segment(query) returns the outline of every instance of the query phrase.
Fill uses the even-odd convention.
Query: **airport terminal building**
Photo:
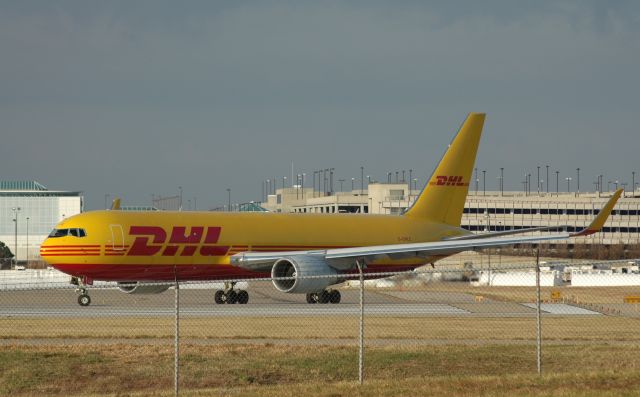
[[[462,219],[462,227],[474,232],[511,230],[543,226],[568,226],[568,232],[580,230],[589,224],[614,192],[568,192],[562,193],[503,191],[476,191],[472,189],[468,194]],[[420,191],[410,190],[407,183],[372,183],[362,190],[358,189],[346,192],[323,193],[307,188],[292,187],[276,190],[276,194],[269,195],[267,201],[261,204],[266,210],[277,212],[319,213],[364,213],[400,215],[412,204]],[[640,190],[634,193],[626,192],[620,199],[601,233],[575,239],[573,243],[626,244],[640,244]]]
[[[58,222],[64,218],[80,213],[83,208],[83,199],[82,192],[50,190],[36,181],[0,181],[0,241],[4,242],[16,256],[17,261],[21,263],[34,260],[39,260],[39,248],[41,244]]]

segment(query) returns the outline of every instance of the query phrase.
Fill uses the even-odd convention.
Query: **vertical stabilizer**
[[[411,208],[406,212],[406,216],[426,219],[459,227],[475,161],[485,117],[485,113],[470,113],[455,137],[423,190]]]

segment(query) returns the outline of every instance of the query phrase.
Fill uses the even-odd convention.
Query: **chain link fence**
[[[89,287],[90,306],[79,306],[73,286],[52,282],[18,282],[4,277],[0,294],[0,395],[32,394],[177,393],[202,390],[221,395],[221,391],[342,382],[396,381],[425,376],[481,376],[628,370],[640,368],[640,276],[636,265],[627,261],[585,264],[570,269],[547,266],[496,264],[479,269],[465,266],[400,273],[349,274],[325,296],[288,295],[275,290],[272,279],[229,280],[212,283],[177,282],[145,285],[158,294],[138,294],[132,287],[127,294],[108,282]],[[216,298],[233,286],[237,298],[241,290],[248,293],[248,303]]]

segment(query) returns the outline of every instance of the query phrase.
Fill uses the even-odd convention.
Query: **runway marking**
[[[542,303],[541,306],[541,310],[545,312],[550,314],[571,315],[602,315],[601,313],[566,304]],[[536,309],[536,303],[526,303],[522,305],[535,309]]]

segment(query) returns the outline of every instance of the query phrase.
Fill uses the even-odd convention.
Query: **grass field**
[[[200,346],[184,345],[181,349],[181,388],[184,395],[292,396],[311,395],[327,396],[466,395],[640,395],[640,346],[579,345],[547,346],[544,355],[544,376],[536,375],[535,347],[531,346],[484,345],[480,346],[445,346],[368,348],[366,352],[365,386],[357,385],[357,351],[355,347],[299,346],[278,346],[266,344],[236,346]],[[170,395],[173,389],[173,350],[171,346],[140,346],[121,344],[85,346],[7,346],[0,351],[0,395],[140,395],[159,394]]]
[[[180,325],[181,338],[212,339],[352,339],[355,343],[358,333],[358,317],[336,316],[317,317],[222,317],[182,318]],[[484,340],[534,340],[536,334],[535,317],[530,317],[372,317],[365,318],[366,339],[439,339],[452,341],[473,339]],[[0,339],[65,338],[107,338],[111,339],[172,338],[174,334],[174,319],[169,317],[149,318],[126,318],[0,318]],[[543,337],[545,341],[640,341],[640,319],[636,318],[601,316],[570,316],[566,317],[544,317],[543,322]]]
[[[543,376],[537,376],[535,348],[536,326],[535,311],[520,304],[535,299],[534,288],[500,287],[470,287],[467,283],[430,283],[426,288],[394,291],[405,295],[393,295],[393,291],[367,291],[371,296],[387,294],[398,303],[426,302],[447,304],[470,311],[472,315],[383,316],[369,315],[365,317],[366,350],[365,385],[358,385],[357,351],[358,317],[342,315],[304,316],[185,316],[180,319],[181,349],[181,395],[270,396],[395,396],[399,395],[490,396],[519,395],[601,396],[640,395],[640,315],[628,306],[622,315],[544,315],[542,323],[543,343]],[[99,316],[1,317],[0,325],[0,395],[36,396],[89,395],[173,395],[173,354],[174,316],[144,315],[144,307],[171,307],[173,296],[131,298],[127,304],[140,309],[140,316]],[[637,288],[560,288],[543,288],[542,299],[549,299],[551,292],[559,290],[564,297],[584,302],[622,307],[623,296],[637,294]],[[71,304],[65,294],[36,296],[53,309]],[[192,306],[200,296],[205,302],[207,292],[190,291],[184,294]],[[5,303],[18,306],[24,293],[4,294]],[[485,297],[481,304],[473,298],[479,295]],[[67,338],[74,339],[82,343],[66,342]],[[384,345],[376,345],[375,341],[386,341]]]

